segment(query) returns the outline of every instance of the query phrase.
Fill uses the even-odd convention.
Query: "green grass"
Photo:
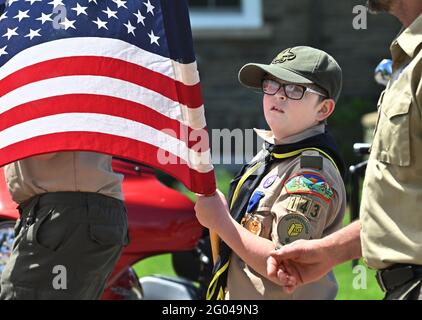
[[[347,262],[335,267],[334,272],[339,286],[339,290],[336,300],[379,300],[383,298],[383,294],[377,284],[375,277],[375,272],[365,267],[361,261],[358,262],[361,267],[353,271],[352,262]],[[158,274],[171,276],[176,275],[171,264],[171,254],[165,254],[158,256],[149,258],[142,261],[133,267],[139,276]],[[223,193],[227,195],[230,181],[233,177],[229,172],[222,170],[216,170],[217,182],[217,186]],[[194,201],[196,196],[180,184],[177,188],[185,193]],[[347,211],[344,220],[344,225],[348,224],[350,219]]]
[[[363,263],[359,262],[359,267],[353,274],[352,267],[352,262],[348,262],[335,267],[334,272],[339,286],[339,290],[336,300],[381,300],[384,296],[375,279],[375,271],[368,269]],[[356,286],[353,286],[354,282]]]
[[[141,261],[134,265],[134,269],[138,276],[139,277],[143,277],[145,276],[157,274],[169,276],[175,276],[176,274],[172,266],[171,254],[161,254],[163,255],[154,256]]]
[[[338,300],[380,300],[385,296],[379,287],[375,278],[375,271],[367,268],[360,258],[359,263],[359,267],[354,269],[351,261],[342,264],[335,267],[334,271],[339,287],[339,291],[336,298]],[[350,217],[349,210],[347,208],[343,223],[344,227],[350,223]]]

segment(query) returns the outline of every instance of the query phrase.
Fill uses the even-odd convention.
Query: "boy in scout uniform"
[[[214,269],[214,275],[208,290],[207,299],[334,299],[337,292],[336,281],[331,271],[320,281],[307,285],[291,295],[266,277],[266,260],[272,250],[301,239],[318,239],[341,228],[346,202],[345,190],[342,178],[343,164],[333,140],[326,130],[326,120],[333,112],[341,90],[342,72],[336,61],[328,54],[318,49],[301,46],[284,50],[269,64],[247,64],[239,72],[239,81],[247,87],[262,90],[264,95],[263,102],[265,118],[271,130],[256,130],[257,134],[265,140],[264,147],[249,164],[245,166],[231,184],[228,204],[220,192],[210,198],[198,195],[195,209],[200,223],[213,230],[221,237],[220,254]]]
[[[273,253],[268,262],[268,276],[282,285],[288,284],[290,288],[312,282],[320,278],[324,272],[345,261],[358,258],[362,256],[369,267],[377,270],[377,280],[387,300],[422,300],[422,217],[421,210],[422,188],[422,128],[421,124],[422,102],[422,2],[418,0],[368,0],[369,8],[376,12],[385,11],[395,16],[402,22],[404,29],[391,45],[391,50],[393,61],[393,74],[392,79],[379,99],[377,123],[363,187],[360,220],[323,239],[312,241],[305,241],[297,245],[287,246]],[[295,267],[287,271],[284,264],[286,260]],[[306,267],[308,265],[314,266],[313,271]]]
[[[100,297],[104,289],[107,277],[111,273],[124,245],[128,244],[127,233],[127,217],[121,188],[122,176],[113,172],[111,165],[112,158],[106,155],[90,152],[61,152],[35,156],[5,166],[5,174],[8,188],[14,201],[19,204],[20,217],[15,228],[15,240],[12,253],[1,278],[1,288],[0,299],[96,299]]]

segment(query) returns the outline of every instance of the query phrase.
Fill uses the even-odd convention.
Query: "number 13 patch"
[[[309,197],[300,195],[293,195],[289,197],[289,201],[287,207],[288,210],[295,213],[299,213],[311,218],[316,219],[319,217],[322,210],[325,210],[325,207],[320,203],[316,201]]]

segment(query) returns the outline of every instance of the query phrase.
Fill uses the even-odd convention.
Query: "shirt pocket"
[[[399,166],[410,166],[410,119],[409,114],[412,101],[410,92],[400,92],[396,89],[390,89],[385,95],[379,110],[379,113],[371,155],[381,162]]]

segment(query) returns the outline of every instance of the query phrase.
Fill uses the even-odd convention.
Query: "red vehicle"
[[[102,299],[199,299],[203,296],[211,266],[210,253],[203,228],[196,219],[192,201],[182,194],[162,184],[155,175],[154,170],[131,161],[120,159],[113,159],[113,171],[124,174],[123,191],[128,212],[130,243],[124,250],[109,279]],[[17,205],[11,199],[6,187],[3,170],[0,170],[0,275],[3,269],[11,250],[14,237],[13,227],[18,217]],[[172,253],[173,265],[178,277],[151,276],[138,279],[131,266],[145,258],[164,253]]]

